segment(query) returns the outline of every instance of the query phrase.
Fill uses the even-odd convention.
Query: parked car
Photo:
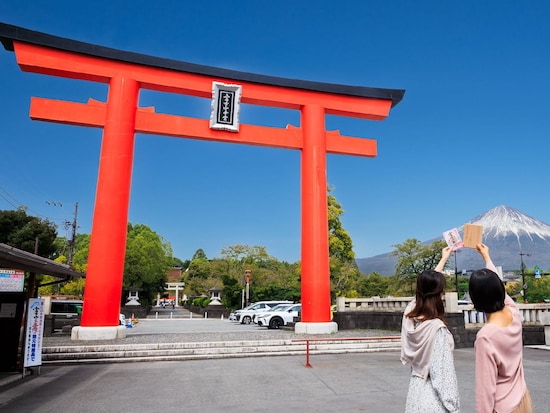
[[[48,299],[46,306],[45,315],[52,317],[52,326],[53,330],[62,330],[64,326],[75,326],[80,325],[80,321],[82,312],[83,302],[82,300],[65,299]]]
[[[261,301],[252,304],[240,310],[235,311],[233,314],[230,314],[230,320],[236,321],[242,324],[251,324],[254,314],[258,312],[265,311],[279,304],[288,303],[292,304],[292,301]]]
[[[281,311],[277,311],[269,312],[262,316],[258,318],[258,325],[267,327],[270,329],[278,329],[282,326],[286,325],[294,320],[294,317],[298,316],[301,310],[301,304],[295,304],[286,309]]]
[[[253,322],[258,325],[258,318],[267,314],[274,311],[283,311],[288,308],[295,304],[293,303],[287,303],[283,304],[280,304],[273,307],[265,311],[257,312],[253,317]]]

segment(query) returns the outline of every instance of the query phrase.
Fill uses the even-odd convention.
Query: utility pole
[[[525,271],[523,259],[523,256],[528,256],[532,255],[530,253],[526,253],[520,252],[521,266],[522,286],[524,303],[528,303],[527,296],[527,285],[525,282]]]
[[[455,282],[457,295],[457,299],[460,299],[459,292],[458,276],[457,261],[457,256],[458,250],[455,250],[454,253],[455,269],[454,267],[455,278]]]
[[[74,215],[72,223],[68,220],[64,220],[64,227],[66,230],[71,226],[71,238],[67,242],[69,247],[68,264],[71,269],[72,269],[73,260],[75,243],[77,224],[78,202],[76,202],[75,205]],[[46,201],[47,205],[63,207],[63,205],[61,202],[53,201]]]
[[[246,306],[250,305],[249,304],[250,292],[250,282],[251,270],[245,270],[246,282]]]
[[[69,242],[69,251],[68,264],[71,269],[73,265],[74,248],[75,246],[75,241],[77,225],[77,224],[78,202],[75,203],[75,208],[73,221],[71,225],[72,229],[71,239]]]

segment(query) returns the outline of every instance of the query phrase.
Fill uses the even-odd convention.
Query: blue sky
[[[382,122],[327,116],[327,129],[351,136],[377,139],[378,157],[327,156],[327,179],[345,212],[341,221],[353,240],[357,259],[384,253],[408,238],[431,239],[498,205],[507,205],[550,224],[548,183],[550,62],[550,3],[541,0],[528,2],[366,1],[156,1],[104,1],[86,2],[37,0],[14,2],[1,0],[1,22],[93,44],[177,60],[272,76],[372,87],[406,89],[405,97]],[[211,258],[220,256],[221,248],[235,244],[262,245],[277,259],[292,262],[300,260],[300,154],[296,151],[153,136],[137,135],[129,216],[129,222],[146,224],[171,243],[176,257],[186,260],[200,247]],[[78,232],[90,233],[93,213],[102,130],[33,121],[27,116],[31,96],[81,102],[90,98],[105,101],[108,86],[21,72],[15,61],[15,54],[0,49],[0,137],[3,165],[0,175],[0,210],[25,205],[30,213],[60,224],[59,235],[67,235],[62,222],[73,219],[74,205],[78,202]],[[155,106],[157,112],[209,118],[209,100],[141,91],[140,106]],[[298,112],[246,106],[241,109],[241,122],[283,127],[289,123],[298,126]]]

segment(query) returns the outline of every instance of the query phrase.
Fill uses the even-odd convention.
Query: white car
[[[280,304],[287,303],[291,304],[291,301],[259,301],[248,306],[240,310],[235,311],[234,313],[230,314],[230,320],[239,322],[242,324],[248,324],[252,323],[253,316],[258,312],[263,312],[275,306]]]
[[[287,303],[283,304],[280,304],[273,307],[265,311],[257,312],[253,317],[253,322],[258,325],[258,318],[268,314],[274,311],[283,311],[288,308],[294,305],[294,303]]]
[[[295,304],[282,311],[277,311],[269,312],[262,316],[258,318],[258,325],[267,327],[270,329],[278,329],[282,326],[286,325],[294,320],[294,317],[298,316],[301,310],[301,304]]]

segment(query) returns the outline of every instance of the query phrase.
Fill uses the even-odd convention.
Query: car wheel
[[[283,324],[283,320],[278,317],[274,317],[270,320],[269,324],[269,328],[272,329],[279,329]]]
[[[251,322],[251,318],[250,316],[246,316],[244,317],[243,318],[243,324],[250,324]]]

